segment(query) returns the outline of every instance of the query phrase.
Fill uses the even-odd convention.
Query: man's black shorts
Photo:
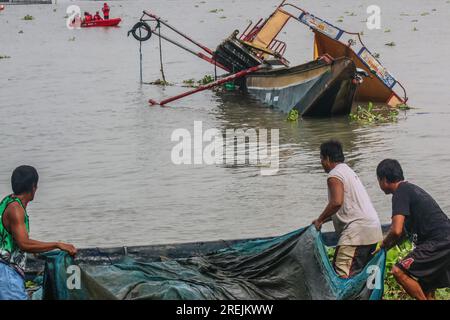
[[[450,287],[450,241],[441,242],[433,241],[430,241],[417,245],[412,252],[396,264],[400,268],[413,278],[417,279],[425,292],[429,292],[435,289]]]

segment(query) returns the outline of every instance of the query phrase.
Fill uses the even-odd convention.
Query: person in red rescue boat
[[[92,21],[93,19],[92,15],[88,12],[84,12],[84,18],[86,23]]]
[[[105,20],[109,19],[109,15],[110,9],[108,5],[106,4],[108,3],[104,3],[104,5],[102,9],[103,15]]]
[[[95,21],[103,20],[103,19],[100,15],[98,11],[95,13],[93,20],[94,18],[94,22]]]

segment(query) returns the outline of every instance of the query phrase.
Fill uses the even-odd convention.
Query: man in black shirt
[[[390,231],[382,243],[381,247],[387,250],[400,241],[405,231],[413,242],[415,247],[412,252],[394,266],[392,272],[397,281],[409,295],[419,300],[434,299],[435,289],[450,287],[450,220],[431,196],[421,188],[404,180],[402,168],[397,160],[385,159],[377,166],[377,176],[380,187],[386,194],[392,194],[392,223]]]

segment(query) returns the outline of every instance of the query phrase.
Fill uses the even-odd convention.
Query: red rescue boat
[[[111,18],[113,19],[94,20],[92,20],[88,22],[83,21],[81,24],[81,27],[111,27],[116,26],[121,22],[121,18]]]

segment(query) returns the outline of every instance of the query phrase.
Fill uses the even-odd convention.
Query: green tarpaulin
[[[52,252],[45,255],[46,262],[42,293],[43,299],[251,299],[380,299],[383,292],[383,282],[385,259],[384,250],[378,253],[361,273],[350,279],[340,279],[335,273],[327,255],[327,249],[322,240],[321,234],[311,226],[282,236],[261,240],[250,240],[238,243],[207,254],[184,258],[166,259],[144,262],[127,257],[113,263],[89,264],[75,261],[63,252]]]

